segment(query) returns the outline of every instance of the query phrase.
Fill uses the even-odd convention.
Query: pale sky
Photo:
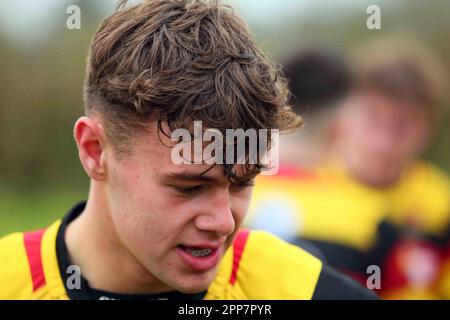
[[[0,0],[0,30],[19,43],[33,43],[44,38],[51,23],[59,19],[63,24],[67,15],[65,11],[66,7],[77,2],[72,0]],[[300,17],[305,14],[312,14],[310,9],[314,4],[315,14],[320,14],[317,9],[323,6],[324,10],[328,10],[332,7],[336,10],[342,12],[351,7],[365,2],[369,3],[371,1],[359,0],[227,0],[237,5],[239,12],[250,25],[265,25],[275,27],[282,24],[287,20]],[[111,0],[88,0],[92,3],[100,8],[106,16],[113,11],[116,1]],[[83,13],[83,2],[81,5],[81,20]]]

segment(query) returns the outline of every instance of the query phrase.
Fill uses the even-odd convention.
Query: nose
[[[385,153],[386,152],[392,151],[393,148],[395,148],[396,139],[394,135],[390,132],[378,132],[380,133],[375,133],[373,137],[369,146],[372,150]]]
[[[219,237],[231,235],[235,228],[235,220],[232,211],[228,191],[222,190],[214,193],[208,200],[208,205],[203,204],[202,213],[197,216],[194,223],[197,229],[214,233]]]

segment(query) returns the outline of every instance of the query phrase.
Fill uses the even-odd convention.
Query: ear
[[[105,134],[104,129],[98,119],[84,116],[78,119],[74,127],[74,135],[77,145],[79,153],[79,157],[85,171],[90,178],[100,182],[106,179],[106,164],[104,160],[105,156],[105,152],[104,148],[105,142]]]

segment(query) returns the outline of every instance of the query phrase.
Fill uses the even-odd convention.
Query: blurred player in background
[[[379,266],[381,270],[381,295],[386,298],[448,298],[448,238],[450,206],[448,177],[433,165],[422,160],[421,156],[436,131],[446,100],[446,80],[438,60],[427,48],[413,40],[391,39],[379,39],[362,46],[350,59],[354,80],[351,92],[334,113],[328,127],[330,140],[327,164],[308,171],[301,169],[281,171],[279,177],[263,177],[270,189],[264,189],[263,182],[256,188],[250,224],[257,228],[269,228],[290,241],[312,249],[316,255],[365,283],[368,276],[368,266]],[[277,215],[284,217],[284,222],[274,222]]]
[[[254,206],[250,213],[248,221],[253,228],[269,228],[271,231],[289,241],[299,243],[299,220],[302,216],[298,210],[298,199],[302,199],[306,186],[310,187],[312,172],[321,164],[326,163],[330,146],[330,139],[329,135],[331,123],[340,101],[347,95],[351,84],[350,72],[343,57],[336,53],[316,48],[302,51],[285,62],[283,69],[288,80],[291,93],[291,98],[294,111],[301,115],[305,120],[302,130],[288,135],[280,135],[280,166],[278,175],[259,179],[260,185],[256,188]],[[308,242],[302,241],[302,246],[320,256],[317,249]]]
[[[339,101],[347,94],[351,81],[349,71],[343,58],[337,53],[316,48],[302,51],[298,54],[289,58],[284,64],[283,69],[285,75],[289,80],[289,85],[291,92],[291,102],[295,112],[301,115],[305,120],[302,130],[292,134],[281,136],[282,141],[280,147],[280,157],[284,171],[291,166],[297,167],[308,168],[314,167],[326,160],[329,147],[329,126]]]

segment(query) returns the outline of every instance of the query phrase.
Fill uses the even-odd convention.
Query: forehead
[[[168,125],[163,123],[162,126],[164,133],[159,130],[156,122],[152,122],[149,126],[145,133],[140,134],[135,137],[133,143],[133,150],[128,158],[128,163],[134,167],[139,167],[145,170],[151,171],[152,175],[162,178],[176,179],[185,177],[187,179],[201,176],[207,181],[221,183],[229,183],[224,173],[223,165],[212,165],[204,163],[193,164],[178,164],[173,161],[172,156],[173,147],[179,142],[170,140],[170,131]],[[233,169],[238,175],[244,174],[243,165],[235,165]]]
[[[406,97],[399,97],[373,90],[364,90],[353,95],[348,105],[355,111],[362,113],[369,111],[370,112],[379,112],[388,115],[400,115],[406,117],[422,115],[424,108],[416,102]]]

